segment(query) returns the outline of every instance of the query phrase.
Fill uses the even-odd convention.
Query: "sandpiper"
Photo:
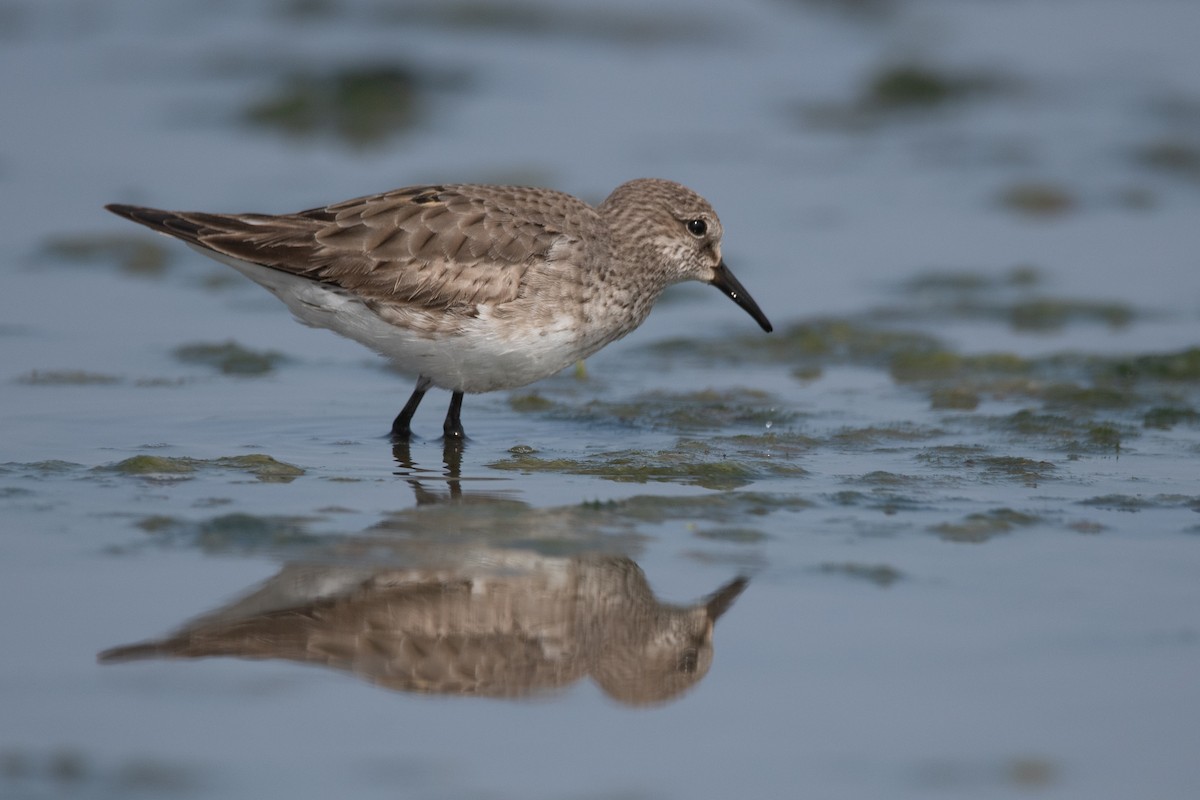
[[[457,184],[412,186],[286,215],[179,212],[119,204],[105,206],[114,213],[181,240],[206,255],[229,265],[274,293],[305,324],[332,330],[370,347],[418,379],[414,391],[392,425],[393,439],[408,440],[412,418],[427,389],[434,386],[453,392],[443,429],[447,439],[464,438],[460,416],[463,394],[515,388],[546,377],[590,355],[641,325],[665,287],[688,279],[708,283],[721,290],[770,333],[772,324],[721,259],[722,225],[707,200],[679,183],[661,179],[636,179],[620,185],[596,208],[566,193],[543,188]]]
[[[626,557],[589,554],[569,558],[540,555],[518,549],[471,548],[462,559],[424,568],[363,568],[352,565],[291,564],[248,596],[190,622],[166,638],[112,648],[97,655],[102,664],[150,658],[200,658],[217,656],[287,660],[349,671],[386,688],[407,692],[516,698],[559,690],[589,675],[610,698],[631,705],[660,704],[678,697],[705,677],[712,663],[714,625],[747,586],[747,577],[733,579],[696,604],[681,606],[658,601],[638,564]]]

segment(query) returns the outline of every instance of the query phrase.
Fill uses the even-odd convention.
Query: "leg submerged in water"
[[[446,418],[443,426],[444,434],[447,439],[456,439],[460,440],[465,438],[465,433],[460,419],[461,409],[464,393],[460,391],[456,391],[452,395]]]
[[[407,402],[392,424],[391,435],[393,439],[402,440],[407,440],[411,438],[411,420],[431,384],[431,380],[421,375],[412,394]]]

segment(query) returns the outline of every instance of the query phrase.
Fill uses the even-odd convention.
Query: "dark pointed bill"
[[[751,315],[764,331],[771,332],[774,328],[754,300],[735,277],[722,260],[716,268],[714,277],[709,283],[719,289],[737,304]]]
[[[707,598],[705,605],[708,618],[714,622],[725,613],[750,582],[747,577],[738,577],[721,587]]]

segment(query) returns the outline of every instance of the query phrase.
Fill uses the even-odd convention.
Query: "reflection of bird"
[[[234,656],[248,658],[281,658],[347,670],[393,690],[515,698],[563,687],[589,674],[611,698],[637,705],[666,701],[695,684],[710,669],[714,624],[746,586],[746,578],[734,579],[694,606],[659,604],[638,565],[624,557],[588,556],[566,559],[514,552],[483,570],[461,568],[381,571],[373,574],[338,568],[289,568],[247,599],[197,620],[163,640],[118,647],[98,654],[101,662],[160,657]],[[269,584],[282,581],[287,598]]]
[[[236,269],[276,294],[304,324],[331,329],[370,347],[418,377],[416,389],[391,427],[394,438],[409,439],[411,418],[431,385],[454,392],[444,426],[447,438],[463,438],[460,413],[463,394],[524,386],[577,362],[640,325],[665,287],[688,279],[709,283],[729,296],[769,332],[770,322],[721,260],[721,225],[712,207],[696,193],[670,180],[642,179],[622,184],[596,209],[567,194],[546,189],[474,185],[416,186],[282,216],[177,212],[122,205],[107,206],[112,212],[179,239]]]

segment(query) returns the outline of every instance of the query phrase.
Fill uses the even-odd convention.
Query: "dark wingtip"
[[[114,203],[103,206],[106,210],[121,217],[145,226],[157,232],[194,243],[198,241],[201,226],[190,214],[132,205]]]
[[[112,213],[129,220],[152,227],[163,228],[166,220],[174,216],[171,212],[145,207],[115,203],[104,205],[105,209]]]
[[[135,214],[140,208],[136,206],[115,203],[111,204],[107,204],[103,207],[108,211],[122,217],[129,219],[136,219]]]
[[[103,651],[97,654],[96,658],[98,663],[102,664],[109,663],[117,663],[127,661],[151,658],[162,654],[162,649],[160,643],[150,642],[144,642],[135,644],[115,647]]]

